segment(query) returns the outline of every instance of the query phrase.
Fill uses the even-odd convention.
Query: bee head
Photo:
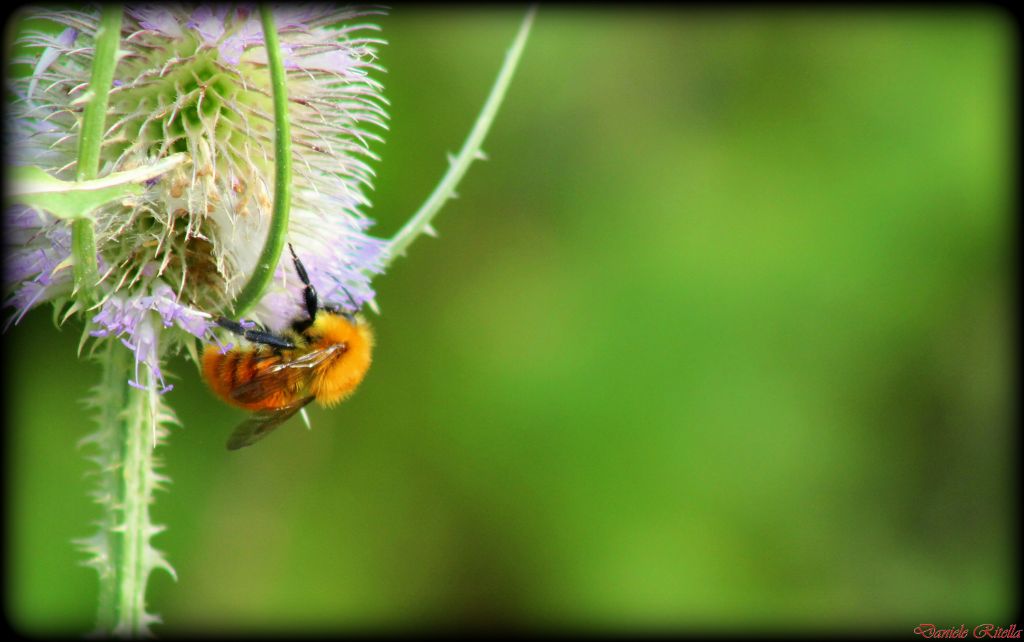
[[[342,316],[351,324],[356,324],[355,315],[360,309],[353,296],[345,287],[341,286],[347,297],[351,309],[342,309],[340,305],[322,305],[312,284],[305,268],[290,242],[288,247],[291,254],[296,272],[303,285],[303,299],[308,318],[295,321],[292,326],[296,332],[303,333],[314,324],[320,310]]]

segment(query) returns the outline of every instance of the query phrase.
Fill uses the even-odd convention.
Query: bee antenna
[[[348,299],[352,306],[354,312],[358,312],[360,308],[356,302],[354,298],[348,290],[342,284],[341,288],[345,293],[347,295]]]

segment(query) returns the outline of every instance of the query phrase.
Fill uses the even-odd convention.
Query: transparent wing
[[[263,438],[312,401],[314,397],[310,396],[288,406],[275,410],[259,411],[253,414],[235,428],[228,440],[227,445],[228,450],[236,450],[251,445]]]
[[[341,348],[341,344],[336,344],[320,350],[315,350],[289,361],[280,361],[279,355],[268,355],[263,363],[253,364],[261,371],[246,383],[237,386],[231,394],[234,399],[242,403],[257,403],[283,390],[295,390],[303,380],[310,376],[315,368],[329,359]]]

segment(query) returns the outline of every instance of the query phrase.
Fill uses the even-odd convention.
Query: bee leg
[[[228,319],[225,317],[220,317],[217,321],[217,325],[228,330],[233,333],[239,335],[252,342],[283,349],[293,349],[296,347],[294,343],[287,339],[263,330],[247,329],[239,322]]]
[[[296,271],[300,279],[305,286],[303,293],[305,305],[310,321],[314,320],[319,306],[317,294],[300,259],[297,256],[290,242],[288,246],[293,258]]]

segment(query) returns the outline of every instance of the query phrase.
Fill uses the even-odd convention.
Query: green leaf
[[[84,181],[64,181],[50,175],[40,168],[33,166],[15,166],[10,169],[11,182],[7,195],[9,200],[46,210],[59,218],[70,220],[88,218],[95,209],[107,203],[142,193],[144,188],[140,183],[160,175],[188,161],[188,154],[180,153],[165,158],[154,164],[126,171],[114,173],[99,179]]]
[[[38,167],[28,166],[20,166],[12,169],[13,188],[9,196],[12,200],[45,210],[62,219],[76,219],[88,217],[98,206],[141,192],[141,186],[134,184],[115,185],[103,188],[91,188],[88,184],[95,181],[79,182],[62,181],[51,176]]]

